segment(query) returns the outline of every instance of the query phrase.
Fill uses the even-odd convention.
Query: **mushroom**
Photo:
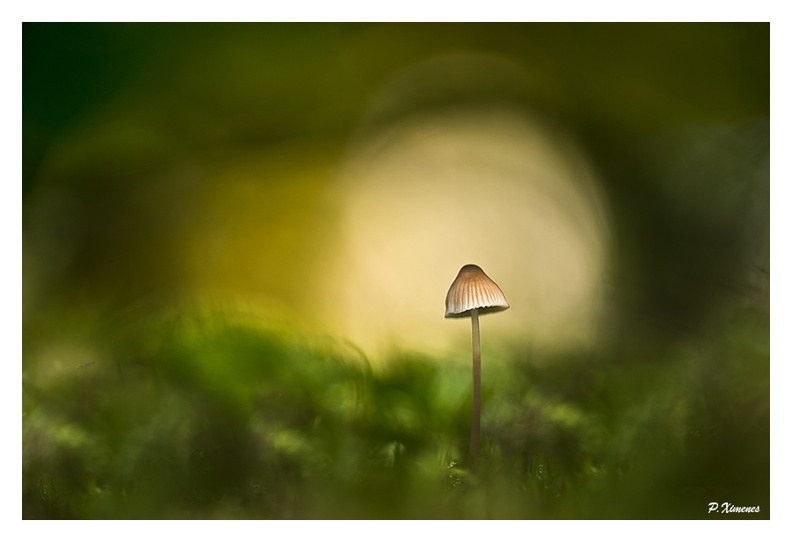
[[[472,323],[473,379],[472,416],[470,450],[471,463],[475,463],[479,455],[480,428],[481,392],[481,371],[479,314],[499,312],[508,309],[509,305],[503,293],[496,283],[489,278],[479,266],[471,264],[462,267],[447,294],[445,303],[446,309],[445,318],[461,318],[470,316]]]

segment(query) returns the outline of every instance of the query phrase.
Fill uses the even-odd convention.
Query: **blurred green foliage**
[[[153,24],[24,24],[23,29],[23,241],[22,482],[24,519],[211,518],[291,519],[318,518],[474,519],[635,518],[769,519],[770,460],[769,349],[769,24],[273,24],[259,25]],[[263,244],[267,264],[289,263],[261,278],[276,303],[310,306],[301,281],[312,261],[303,239],[332,228],[318,195],[333,191],[332,182],[314,172],[333,168],[375,91],[395,72],[427,59],[470,51],[507,56],[524,66],[530,85],[513,88],[465,74],[447,84],[406,95],[376,120],[389,123],[417,111],[463,102],[517,102],[573,129],[600,173],[613,225],[608,284],[602,287],[610,309],[599,344],[565,348],[563,354],[521,343],[484,346],[483,459],[474,471],[466,461],[470,411],[470,368],[462,361],[404,349],[373,361],[351,344],[235,312],[182,302],[193,276],[184,271],[185,254],[194,254],[201,271],[227,275],[254,292],[250,255],[223,268],[236,231],[246,231],[245,249]],[[259,173],[266,206],[259,214],[242,205],[259,201],[243,190],[214,215],[199,205],[246,185],[227,172],[228,164]],[[709,502],[761,507],[758,514],[706,514]],[[210,190],[194,179],[220,178]]]
[[[499,518],[703,518],[711,500],[761,507],[763,519],[769,517],[769,420],[767,351],[755,338],[766,332],[767,321],[760,313],[740,312],[703,350],[692,345],[675,345],[674,351],[652,353],[637,345],[617,356],[588,352],[549,361],[536,352],[523,352],[505,365],[484,365],[483,460],[474,472],[466,464],[470,409],[468,367],[415,355],[396,355],[385,368],[373,371],[360,353],[345,345],[270,332],[251,322],[215,313],[176,315],[109,342],[98,361],[66,370],[48,386],[24,383],[23,502],[26,518],[393,518],[433,519]]]

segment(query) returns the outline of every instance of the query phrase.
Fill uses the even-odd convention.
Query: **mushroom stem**
[[[473,369],[472,421],[471,428],[470,451],[471,463],[475,464],[479,458],[480,440],[480,421],[481,399],[481,366],[480,343],[479,313],[478,309],[471,309],[472,333]]]

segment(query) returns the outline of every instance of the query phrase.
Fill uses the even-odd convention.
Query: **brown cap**
[[[508,309],[509,305],[503,293],[496,283],[489,278],[480,267],[469,263],[463,267],[450,287],[446,299],[445,318],[458,318],[470,316],[472,309],[478,309],[481,314],[493,312],[499,312]]]

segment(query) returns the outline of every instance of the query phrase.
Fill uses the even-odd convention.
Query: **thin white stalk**
[[[470,452],[471,463],[475,464],[478,460],[480,448],[480,422],[481,400],[481,367],[480,344],[480,334],[478,309],[471,310],[472,332],[473,364],[473,381],[472,414]]]

